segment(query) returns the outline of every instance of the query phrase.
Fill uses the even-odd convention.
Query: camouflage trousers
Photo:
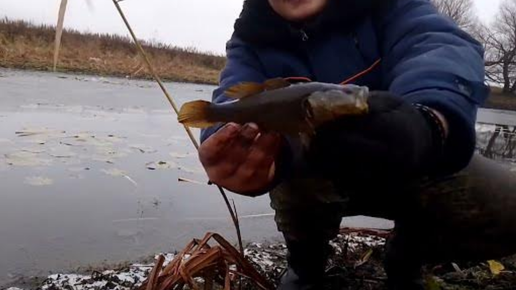
[[[414,242],[427,250],[429,256],[435,257],[435,253],[430,254],[429,248],[448,258],[483,258],[516,253],[516,173],[492,160],[476,155],[468,167],[462,171],[452,175],[435,178],[425,178],[403,188],[384,188],[376,186],[377,190],[358,192],[347,192],[330,181],[319,178],[306,177],[285,181],[270,193],[271,205],[275,212],[275,220],[279,231],[289,238],[302,240],[312,237],[328,240],[334,238],[338,233],[342,217],[361,215],[388,219],[403,225],[407,232],[414,234]]]

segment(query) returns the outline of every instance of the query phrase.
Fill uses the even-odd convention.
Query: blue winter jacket
[[[326,21],[319,21],[316,25],[298,26],[282,22],[269,6],[267,0],[247,0],[242,13],[235,25],[235,31],[227,46],[227,64],[220,76],[220,86],[213,92],[213,101],[217,103],[229,101],[223,92],[229,87],[243,81],[261,82],[274,77],[304,77],[314,81],[334,83],[340,83],[346,80],[356,84],[369,86],[373,90],[387,90],[410,102],[423,104],[438,110],[444,114],[450,123],[450,133],[443,170],[454,172],[462,169],[469,163],[475,148],[475,125],[477,109],[487,98],[489,91],[484,81],[484,52],[481,44],[456,26],[454,22],[439,14],[433,5],[427,0],[330,0],[333,6],[328,9]],[[205,140],[221,126],[201,131],[201,143]]]

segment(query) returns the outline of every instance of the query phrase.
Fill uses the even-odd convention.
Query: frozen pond
[[[235,236],[225,205],[216,188],[208,186],[194,149],[157,86],[153,82],[110,78],[0,70],[0,258],[0,287],[22,276],[41,275],[91,266],[134,260],[163,251],[172,251],[182,247],[193,238],[199,238],[209,231],[216,231],[234,242]],[[272,240],[282,238],[276,230],[268,196],[252,199],[229,194],[235,201],[241,220],[242,234],[245,241]],[[202,98],[209,100],[213,86],[170,83],[166,85],[179,102]],[[343,222],[355,226],[390,227],[391,222],[356,216]],[[199,183],[179,182],[179,177]]]

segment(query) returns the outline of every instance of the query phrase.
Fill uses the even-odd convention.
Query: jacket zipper
[[[300,31],[301,34],[301,38],[303,42],[304,42],[308,41],[309,37],[306,32],[302,29]]]

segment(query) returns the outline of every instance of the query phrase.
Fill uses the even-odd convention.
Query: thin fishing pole
[[[142,46],[136,36],[123,11],[118,2],[124,1],[122,0],[112,0],[128,30],[135,43],[140,54],[147,66],[154,79],[158,84],[177,116],[179,114],[179,110],[174,100],[168,92],[161,80],[155,71],[154,68],[146,54]],[[217,185],[218,189],[224,200],[228,209],[234,224],[236,230],[237,236],[238,241],[241,254],[244,255],[243,243],[242,242],[240,227],[238,218],[232,208],[226,193],[222,187]],[[199,149],[199,145],[192,132],[189,127],[183,125],[186,132],[192,143],[197,150]]]

